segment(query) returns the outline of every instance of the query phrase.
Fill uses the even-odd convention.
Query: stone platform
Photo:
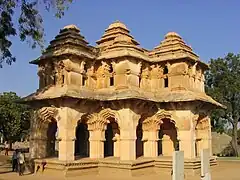
[[[42,173],[46,174],[57,175],[68,177],[76,176],[93,175],[99,175],[103,177],[106,176],[119,176],[123,178],[128,177],[144,176],[156,174],[160,177],[166,175],[171,175],[172,169],[172,157],[160,157],[162,156],[153,159],[149,158],[143,158],[141,157],[136,160],[132,161],[122,161],[118,158],[112,157],[101,159],[97,159],[83,158],[73,161],[66,162],[60,161],[56,158],[42,159],[37,159],[33,162],[35,162],[35,173],[38,166],[40,167],[38,173]],[[185,159],[185,176],[191,176],[200,175],[201,163],[200,158],[190,159],[192,160]],[[210,165],[214,167],[217,163],[216,158],[212,157],[210,160]],[[44,170],[42,168],[45,163]]]

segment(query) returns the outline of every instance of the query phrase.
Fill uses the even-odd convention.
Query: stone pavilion
[[[201,149],[206,148],[211,149],[211,128],[209,115],[214,108],[222,108],[223,106],[204,93],[204,71],[208,70],[208,65],[203,62],[176,32],[168,32],[158,46],[151,50],[147,50],[141,47],[123,23],[116,21],[107,28],[101,38],[96,42],[96,46],[90,46],[75,25],[70,25],[63,28],[38,59],[30,63],[38,65],[39,88],[36,92],[24,98],[23,101],[35,108],[35,116],[31,123],[31,133],[30,150],[31,158],[35,159],[35,166],[45,162],[45,172],[62,172],[65,176],[91,174],[121,173],[121,176],[132,176],[150,173],[171,173],[172,153],[176,150],[184,150],[186,172],[193,175],[200,167],[200,161],[199,157]],[[54,152],[56,141],[58,142],[58,153]],[[215,163],[214,158],[210,158],[211,164]]]

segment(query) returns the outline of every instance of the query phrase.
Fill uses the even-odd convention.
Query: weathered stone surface
[[[195,161],[199,157],[201,149],[209,149],[211,155],[211,129],[209,116],[212,109],[223,106],[205,94],[204,85],[204,72],[208,67],[205,63],[201,62],[199,58],[177,33],[169,32],[157,48],[151,50],[147,50],[139,46],[139,44],[130,33],[128,29],[123,23],[116,21],[107,28],[95,47],[91,47],[80,33],[79,29],[74,25],[70,25],[63,28],[39,59],[31,63],[38,64],[39,89],[34,93],[22,99],[22,103],[28,103],[37,110],[31,125],[30,158],[44,158],[54,156],[55,141],[58,141],[58,161],[63,162],[75,162],[77,158],[86,156],[92,159],[98,160],[110,156],[133,165],[138,157],[157,158],[160,154],[164,157],[172,156],[172,152],[176,150],[184,151],[184,159]],[[104,161],[104,171],[109,168]],[[133,169],[127,169],[127,173],[132,174]],[[143,171],[144,166],[140,165],[139,172]],[[154,168],[152,163],[147,168]],[[191,165],[190,169],[197,169]],[[117,169],[121,172],[120,165]]]

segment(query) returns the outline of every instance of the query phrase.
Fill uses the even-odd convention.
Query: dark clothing
[[[18,169],[18,164],[17,159],[13,159],[12,162],[12,169],[13,173],[15,170],[17,173]]]
[[[7,148],[5,148],[5,156],[8,156],[8,153],[9,149]]]

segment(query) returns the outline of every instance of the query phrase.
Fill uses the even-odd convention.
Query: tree
[[[221,129],[227,121],[232,127],[232,145],[234,152],[236,156],[240,156],[240,148],[238,144],[238,124],[240,121],[240,54],[235,55],[230,52],[226,57],[222,58],[212,59],[210,61],[210,70],[206,74],[206,90],[208,94],[218,101],[223,104],[228,108],[220,110],[215,110],[212,115],[212,118],[216,127],[216,129],[220,128]]]
[[[43,48],[43,44],[44,30],[42,25],[43,21],[41,14],[39,10],[41,6],[44,6],[47,11],[50,11],[52,8],[55,12],[55,16],[60,19],[64,14],[65,10],[72,1],[73,0],[0,0],[0,67],[2,67],[3,61],[10,65],[16,60],[12,54],[10,50],[12,43],[9,39],[10,36],[19,36],[21,41],[26,41],[30,43],[33,49],[37,46]],[[16,14],[16,12],[20,11],[20,14],[18,18],[18,24],[14,24],[13,19],[14,14]],[[18,27],[18,32],[16,28],[16,27]]]
[[[30,119],[32,115],[32,111],[29,106],[21,104],[18,104],[16,101],[20,100],[20,97],[17,96],[16,93],[12,92],[5,92],[1,94],[0,95],[0,131],[3,135],[4,139],[10,142],[10,144],[13,142],[20,140],[23,136],[27,134],[30,126]]]

